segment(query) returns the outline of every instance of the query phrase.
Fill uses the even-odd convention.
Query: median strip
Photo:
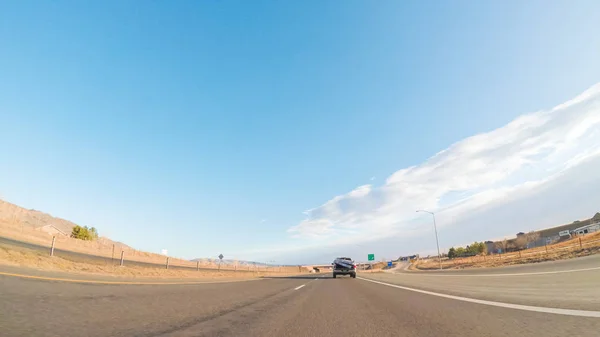
[[[365,281],[387,286],[414,292],[450,299],[473,303],[486,305],[505,308],[528,311],[563,315],[583,317],[587,317],[600,318],[600,311],[575,310],[571,309],[565,309],[533,306],[514,304],[499,302],[469,298],[439,293],[417,289],[407,287],[368,279],[360,277],[356,277],[359,279]]]

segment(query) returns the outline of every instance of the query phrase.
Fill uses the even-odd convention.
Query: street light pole
[[[423,212],[431,214],[433,218],[434,232],[435,230],[436,241],[438,256],[440,270],[443,269],[442,266],[441,256],[439,247],[439,243],[437,229],[435,215],[435,213],[433,212],[428,211],[424,210],[418,210],[415,212]]]

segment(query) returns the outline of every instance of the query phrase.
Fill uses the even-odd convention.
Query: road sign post
[[[368,261],[374,261],[375,259],[375,254],[368,254]],[[370,262],[370,269],[372,272],[373,267],[372,262]]]
[[[220,261],[219,262],[218,270],[220,271],[220,268],[223,257],[224,257],[223,254],[220,254],[218,257]]]

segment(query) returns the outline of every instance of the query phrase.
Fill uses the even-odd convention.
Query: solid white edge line
[[[361,277],[357,277],[358,279],[378,284],[401,289],[415,292],[435,296],[456,300],[473,303],[499,307],[520,310],[563,315],[586,317],[600,318],[600,311],[579,310],[555,308],[531,306],[499,302],[469,298],[439,293],[417,289],[387,283],[363,278]]]
[[[576,272],[582,272],[587,271],[600,270],[600,267],[594,267],[590,268],[565,270],[542,272],[520,273],[493,274],[463,274],[465,275],[457,274],[443,274],[439,272],[434,273],[420,272],[397,273],[395,274],[410,275],[427,276],[458,277],[490,277],[513,276],[526,276],[537,275],[556,274]]]
[[[295,288],[294,290],[298,290],[304,287],[306,285],[304,284],[302,285],[301,285]]]

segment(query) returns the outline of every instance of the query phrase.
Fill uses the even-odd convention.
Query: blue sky
[[[42,210],[84,225],[96,226],[101,234],[148,251],[168,249],[171,255],[189,258],[217,256],[288,263],[323,262],[338,254],[362,256],[368,251],[386,257],[434,249],[428,218],[411,213],[414,207],[448,212],[438,214],[442,247],[495,237],[593,215],[600,208],[597,194],[558,213],[557,208],[528,210],[498,190],[527,187],[532,200],[555,200],[558,183],[568,184],[569,175],[592,164],[598,144],[597,89],[592,88],[579,104],[554,108],[578,96],[600,81],[599,4],[594,1],[562,2],[528,1],[457,1],[449,3],[337,1],[277,2],[273,1],[65,2],[12,1],[0,4],[0,143],[0,197],[21,206]],[[488,224],[491,214],[508,214],[522,220]],[[520,152],[531,137],[540,140],[524,155]],[[583,125],[592,125],[576,137],[567,137]],[[590,172],[586,186],[598,183]],[[574,158],[584,158],[575,165],[566,165]],[[582,190],[573,187],[571,193],[578,196]],[[515,203],[505,210],[499,205]]]

